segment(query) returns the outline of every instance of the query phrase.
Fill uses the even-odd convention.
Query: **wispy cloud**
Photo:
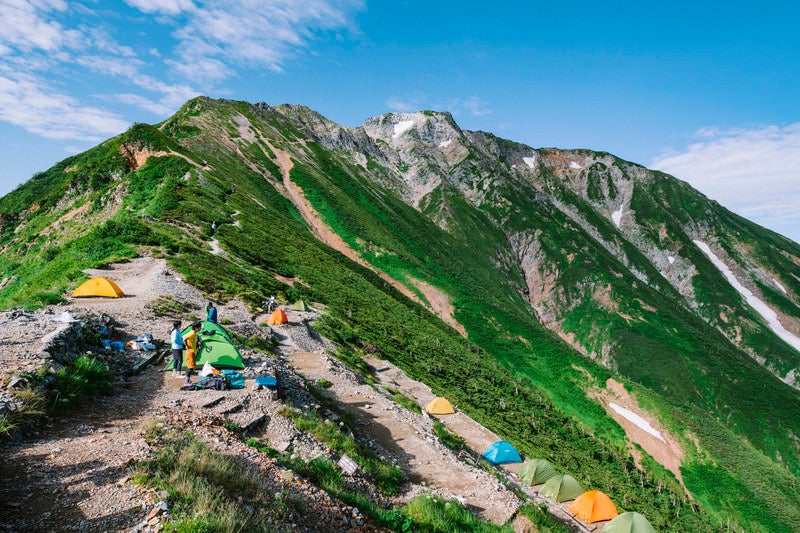
[[[174,33],[179,42],[175,56],[176,64],[183,65],[182,74],[191,79],[206,79],[211,76],[221,79],[230,75],[231,69],[226,65],[242,65],[248,67],[262,67],[281,72],[285,63],[298,53],[311,47],[315,34],[328,31],[353,30],[350,20],[351,13],[364,7],[362,0],[271,0],[265,1],[243,0],[235,1],[214,0],[199,3],[192,8],[186,7],[177,12],[185,21]],[[134,0],[131,4],[156,4],[148,0]],[[198,64],[202,67],[196,70],[193,64]]]
[[[351,31],[352,14],[364,6],[363,0],[265,0],[126,0],[126,4],[140,13],[125,20],[126,31],[122,32],[95,3],[77,4],[59,0],[0,0],[0,119],[49,138],[82,140],[102,138],[125,129],[128,124],[116,113],[104,109],[110,101],[138,107],[163,117],[198,93],[197,86],[208,92],[227,92],[223,83],[242,68],[264,68],[279,72],[289,59],[312,48],[316,36],[326,32]],[[145,49],[140,45],[143,34],[149,44]],[[127,16],[115,11],[110,18]]]
[[[46,138],[64,140],[98,141],[109,135],[113,135],[125,130],[129,124],[117,115],[97,107],[85,105],[76,99],[64,94],[52,90],[46,82],[33,76],[21,74],[14,78],[0,74],[0,119],[21,127]]]
[[[649,166],[664,171],[688,182],[708,196],[743,216],[783,233],[797,240],[800,235],[800,123],[783,127],[773,126],[747,130],[743,129],[731,130],[706,129],[696,132],[697,141],[684,152],[665,154],[655,159]]]

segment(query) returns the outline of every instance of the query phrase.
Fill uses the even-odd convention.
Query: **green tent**
[[[644,516],[636,512],[626,512],[619,515],[606,524],[601,531],[604,533],[657,533],[654,528]]]
[[[576,479],[567,474],[556,474],[547,481],[539,491],[539,495],[550,499],[560,503],[561,502],[574,499],[581,495],[584,491]]]
[[[543,459],[532,459],[525,462],[518,472],[518,477],[521,482],[527,485],[536,485],[544,483],[551,478],[556,475],[556,471],[548,461]]]
[[[307,312],[311,310],[311,308],[307,306],[307,304],[301,299],[297,301],[291,306],[291,309],[296,311]]]
[[[221,325],[201,320],[201,329],[197,332],[202,344],[196,358],[196,368],[200,369],[207,362],[216,369],[241,369],[245,367],[242,358],[228,332]],[[191,329],[190,324],[181,332],[185,337]],[[173,365],[171,360],[166,369],[172,369]]]

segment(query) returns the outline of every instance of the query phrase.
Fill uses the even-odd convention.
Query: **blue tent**
[[[481,456],[490,463],[494,465],[506,463],[518,463],[522,462],[520,455],[516,449],[509,443],[505,441],[498,441],[487,448],[487,449]]]

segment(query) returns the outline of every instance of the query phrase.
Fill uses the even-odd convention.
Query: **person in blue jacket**
[[[206,308],[207,312],[207,321],[216,324],[218,320],[218,313],[217,309],[212,302],[208,302],[208,304]]]

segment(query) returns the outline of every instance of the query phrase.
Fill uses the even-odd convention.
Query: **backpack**
[[[230,388],[230,381],[226,376],[219,374],[212,374],[207,376],[194,385],[194,390],[210,389],[215,390],[225,390]]]

